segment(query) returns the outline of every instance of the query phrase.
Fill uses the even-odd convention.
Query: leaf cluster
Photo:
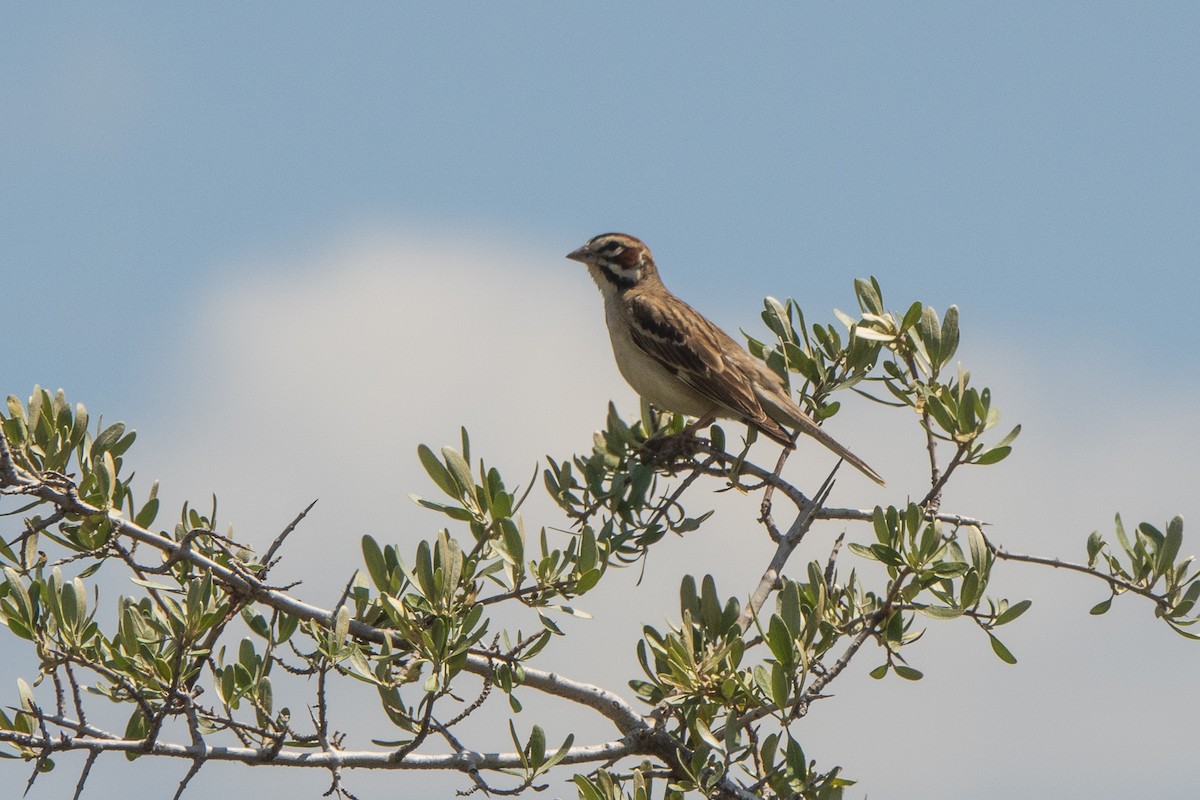
[[[1086,542],[1088,568],[1103,564],[1110,579],[1111,596],[1091,609],[1093,616],[1106,613],[1117,596],[1126,592],[1148,595],[1156,601],[1155,614],[1179,634],[1191,639],[1200,639],[1200,635],[1184,630],[1200,621],[1200,615],[1196,614],[1196,605],[1200,597],[1200,570],[1193,569],[1194,556],[1179,558],[1183,537],[1183,519],[1179,515],[1169,521],[1164,532],[1147,522],[1140,523],[1129,536],[1119,514],[1115,520],[1115,532],[1121,552],[1117,553],[1098,531],[1092,533]]]

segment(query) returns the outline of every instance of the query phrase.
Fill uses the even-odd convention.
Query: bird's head
[[[592,238],[586,244],[567,255],[567,258],[585,264],[602,291],[623,291],[650,279],[657,279],[657,273],[651,253],[645,244],[635,237],[620,233],[606,233]]]

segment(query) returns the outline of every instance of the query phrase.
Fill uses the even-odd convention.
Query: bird
[[[865,462],[818,426],[793,400],[781,377],[753,356],[724,331],[671,292],[663,284],[649,248],[638,238],[624,233],[606,233],[594,237],[565,258],[584,264],[603,295],[606,321],[617,367],[631,387],[656,408],[697,418],[701,426],[718,418],[741,420],[790,450],[795,447],[796,434],[788,434],[785,425],[813,438],[882,486],[884,479]]]

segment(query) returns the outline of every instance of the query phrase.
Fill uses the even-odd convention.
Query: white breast
[[[699,418],[720,410],[709,400],[696,392],[653,358],[639,349],[633,341],[621,311],[620,300],[615,294],[611,297],[605,296],[605,316],[618,369],[632,388],[657,408]]]

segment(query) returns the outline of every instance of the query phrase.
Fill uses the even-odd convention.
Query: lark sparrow
[[[826,433],[793,401],[781,378],[761,361],[753,357],[722,330],[669,291],[661,281],[649,249],[637,238],[617,232],[596,236],[566,257],[585,264],[604,297],[605,315],[617,366],[628,383],[656,408],[698,418],[704,424],[717,417],[741,420],[788,448],[794,447],[794,437],[783,428],[785,424],[815,439],[882,486],[884,480],[862,460]]]

